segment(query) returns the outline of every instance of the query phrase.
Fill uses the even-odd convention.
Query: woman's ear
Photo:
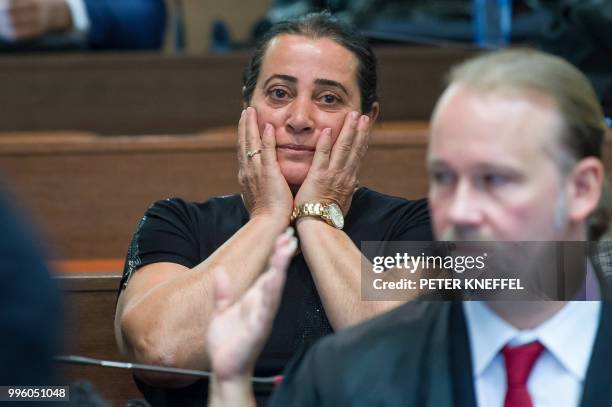
[[[569,216],[572,221],[577,222],[584,222],[588,217],[596,208],[602,193],[602,189],[604,173],[603,165],[601,161],[594,157],[588,157],[579,161],[568,176],[568,193],[569,197],[568,204]]]
[[[378,102],[374,102],[370,111],[367,115],[370,119],[370,123],[372,123],[372,124],[377,120],[379,113],[380,109],[379,104]]]

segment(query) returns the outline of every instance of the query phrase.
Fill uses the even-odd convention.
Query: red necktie
[[[507,391],[504,404],[504,407],[534,407],[527,388],[527,380],[536,361],[544,349],[543,345],[538,342],[533,342],[522,346],[510,347],[507,345],[501,350],[505,360],[507,379]]]

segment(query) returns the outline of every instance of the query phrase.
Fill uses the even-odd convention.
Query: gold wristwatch
[[[300,218],[305,216],[318,217],[325,221],[328,224],[338,229],[342,229],[344,225],[344,218],[341,208],[335,203],[328,203],[314,202],[312,203],[305,203],[295,207],[291,216],[291,223]]]

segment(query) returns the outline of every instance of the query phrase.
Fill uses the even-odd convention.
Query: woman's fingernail
[[[293,227],[292,226],[288,226],[285,232],[285,233],[290,236],[294,236],[295,232]]]
[[[323,132],[323,134],[326,138],[327,137],[331,136],[331,128],[325,128]]]
[[[363,123],[366,124],[368,123],[370,119],[369,116],[365,115],[364,114],[362,121],[363,119]]]
[[[353,111],[352,113],[351,111],[351,115],[352,119],[356,119],[358,117],[359,113],[357,111]]]
[[[270,132],[272,130],[272,126],[268,123],[266,123],[264,128],[264,132]]]
[[[290,249],[292,253],[295,252],[298,246],[298,242],[296,237],[292,237],[289,244]]]

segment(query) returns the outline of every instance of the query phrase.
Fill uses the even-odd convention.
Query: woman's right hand
[[[238,128],[238,158],[239,166],[238,179],[246,206],[251,218],[268,215],[278,219],[286,218],[288,224],[293,207],[293,197],[287,183],[280,170],[276,155],[275,130],[272,125],[267,123],[262,135],[260,135],[257,119],[257,111],[252,107],[248,107],[241,115]],[[247,153],[259,151],[261,152],[249,157]]]

